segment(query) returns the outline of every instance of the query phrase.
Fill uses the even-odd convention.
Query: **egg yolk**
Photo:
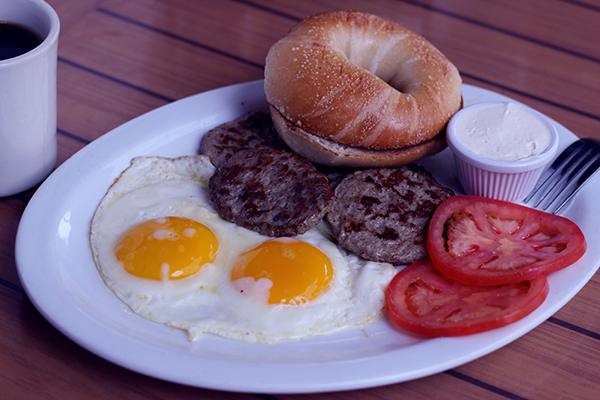
[[[273,304],[285,304],[296,305],[305,303],[316,298],[327,289],[332,278],[332,268],[330,259],[319,249],[303,241],[287,238],[280,238],[267,241],[256,247],[244,253],[234,267],[231,277],[232,281],[246,277],[252,277],[257,282],[261,277],[271,280],[273,284],[271,288],[268,303]]]
[[[117,259],[123,263],[123,267],[130,273],[138,277],[157,280],[171,280],[184,278],[199,271],[203,265],[213,261],[218,249],[218,242],[216,237],[210,229],[201,223],[187,218],[173,217],[165,217],[143,222],[127,231],[116,246],[115,251]]]

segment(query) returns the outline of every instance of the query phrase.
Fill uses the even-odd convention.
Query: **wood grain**
[[[425,0],[314,0],[310,1],[278,0],[127,0],[48,0],[61,16],[58,71],[58,167],[87,144],[133,118],[190,95],[233,84],[262,78],[265,57],[271,45],[306,15],[337,9],[356,9],[372,13],[404,25],[427,38],[458,66],[464,82],[500,93],[536,108],[581,137],[600,137],[600,0],[447,0],[443,1]],[[321,400],[348,399],[594,399],[598,397],[600,362],[600,274],[596,274],[569,303],[543,324],[521,338],[488,355],[448,371],[404,383],[360,390],[306,395],[273,395],[222,392],[184,386],[148,377],[113,364],[80,347],[47,322],[28,299],[20,283],[14,256],[15,237],[21,215],[36,188],[19,195],[0,199],[0,353],[0,399],[114,399],[244,399],[295,400],[308,397]]]

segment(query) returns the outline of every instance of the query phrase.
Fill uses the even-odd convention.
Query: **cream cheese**
[[[540,117],[513,103],[499,103],[477,108],[462,116],[457,122],[455,129],[457,138],[463,146],[478,155],[490,159],[506,161],[515,161],[524,159],[541,153],[548,147],[551,141],[551,131]]]

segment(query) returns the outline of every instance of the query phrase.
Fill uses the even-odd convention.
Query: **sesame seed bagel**
[[[290,148],[317,163],[338,166],[378,166],[381,156],[386,166],[407,164],[417,158],[437,152],[446,146],[442,136],[448,121],[462,106],[461,78],[455,66],[429,42],[412,31],[373,15],[354,11],[336,11],[314,15],[298,23],[285,36],[272,46],[267,56],[265,68],[265,93],[277,131]],[[315,153],[314,148],[325,149]]]

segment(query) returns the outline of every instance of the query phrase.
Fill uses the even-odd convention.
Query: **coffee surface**
[[[42,41],[33,31],[23,26],[14,23],[0,22],[0,60],[5,60],[22,55],[38,46]]]

